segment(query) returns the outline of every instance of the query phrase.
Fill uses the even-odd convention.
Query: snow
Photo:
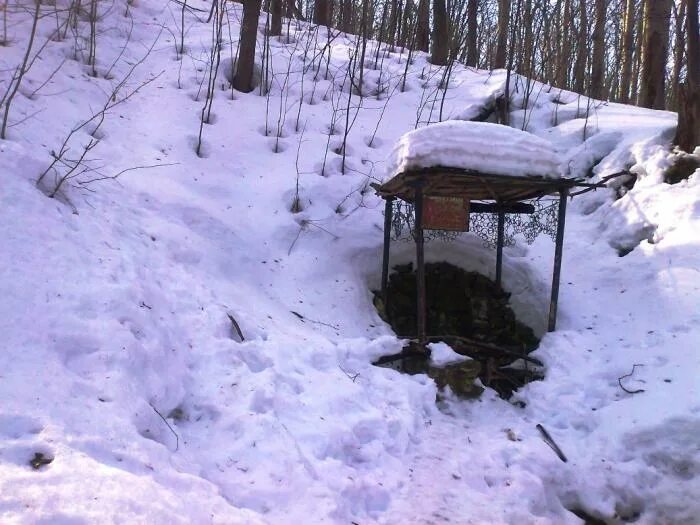
[[[210,125],[204,125],[205,157],[194,155],[211,28],[186,11],[187,56],[178,61],[173,38],[166,30],[127,85],[133,89],[147,79],[156,79],[107,116],[91,158],[105,176],[136,166],[161,166],[131,171],[114,180],[82,185],[94,172],[74,178],[60,198],[50,199],[34,185],[69,131],[102,105],[116,83],[152,44],[160,23],[179,34],[166,1],[144,0],[129,6],[118,0],[99,24],[97,65],[105,72],[120,54],[110,78],[94,77],[72,51],[73,39],[48,42],[15,100],[7,140],[0,141],[0,240],[0,523],[382,523],[582,523],[569,509],[578,508],[609,522],[694,524],[700,511],[699,387],[700,295],[700,172],[674,186],[662,182],[676,115],[595,102],[535,82],[535,96],[520,105],[516,82],[512,125],[553,143],[546,154],[572,160],[575,174],[591,171],[594,179],[627,168],[640,176],[632,190],[603,189],[574,198],[568,212],[557,332],[544,334],[553,246],[545,236],[504,250],[503,282],[517,316],[544,337],[534,356],[546,363],[546,380],[529,384],[516,395],[525,407],[502,400],[489,390],[476,402],[449,397],[436,406],[436,385],[425,375],[410,376],[370,365],[375,358],[400,351],[402,343],[375,313],[370,292],[380,281],[382,202],[366,188],[386,171],[392,144],[412,128],[430,129],[503,91],[506,73],[456,69],[441,113],[440,70],[416,53],[403,91],[395,87],[405,69],[405,52],[381,53],[381,67],[366,70],[363,105],[352,100],[344,173],[339,148],[345,124],[348,85],[342,86],[352,37],[340,36],[331,45],[330,67],[302,68],[303,56],[327,45],[327,34],[293,22],[289,41],[272,39],[272,95],[232,93],[219,77]],[[471,234],[452,243],[430,242],[427,261],[444,260],[494,278],[496,254]],[[4,79],[24,53],[27,15],[8,11],[13,40],[0,57]],[[535,425],[543,425],[570,459],[563,464],[541,439]],[[392,244],[392,265],[414,260],[411,243]],[[38,29],[45,40],[56,25],[53,5]],[[28,463],[38,451],[54,460],[36,472]],[[85,128],[70,145],[74,154],[92,138]],[[240,5],[230,5],[232,34],[237,34]],[[43,89],[31,96],[65,58],[65,63]],[[244,340],[234,333],[229,314],[239,323]],[[302,210],[291,213],[297,186]],[[283,89],[290,58],[297,66]],[[189,1],[188,6],[208,10],[210,4]],[[514,154],[508,146],[498,156]]]
[[[446,167],[476,171],[487,174],[521,177],[534,176],[552,178],[559,177],[559,160],[556,155],[552,144],[530,133],[498,124],[455,120],[432,124],[409,132],[402,136],[393,148],[387,164],[387,173],[390,177],[414,169],[436,167]]]
[[[431,364],[435,366],[442,366],[462,361],[469,360],[469,358],[455,352],[450,346],[443,342],[439,342],[435,343],[429,343],[427,347],[431,350],[430,359]]]

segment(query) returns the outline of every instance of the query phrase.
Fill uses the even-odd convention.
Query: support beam
[[[502,205],[497,203],[492,203],[470,202],[470,212],[475,213],[498,213],[502,211],[506,213],[523,214],[533,214],[535,210],[534,205],[526,203],[520,203],[506,204]]]
[[[555,330],[556,326],[557,311],[562,259],[566,211],[567,200],[568,194],[568,190],[561,190],[558,209],[558,218],[554,264],[549,315],[548,324],[548,331],[551,332]]]
[[[503,250],[504,242],[505,216],[505,212],[501,209],[498,213],[497,245],[496,270],[496,283],[498,287],[501,287],[502,275]]]
[[[391,230],[393,210],[393,197],[389,197],[385,199],[384,228],[384,237],[383,254],[382,267],[381,288],[382,298],[386,308],[387,300],[388,279],[389,269],[390,245],[391,239]]]
[[[417,333],[419,344],[426,344],[426,317],[427,313],[425,281],[424,252],[423,213],[423,191],[422,184],[415,189],[415,200],[414,204],[415,220],[416,261],[417,266],[416,271],[417,305]]]

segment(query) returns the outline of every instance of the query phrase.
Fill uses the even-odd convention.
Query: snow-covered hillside
[[[557,332],[543,334],[554,244],[546,237],[506,249],[503,280],[517,315],[544,338],[535,355],[546,364],[546,379],[521,389],[510,403],[487,390],[479,400],[435,402],[436,386],[425,375],[409,376],[370,365],[375,358],[398,351],[403,345],[373,309],[371,291],[379,285],[383,206],[368,184],[383,179],[392,145],[405,132],[438,120],[473,117],[504,90],[506,73],[456,69],[446,91],[439,88],[442,72],[418,53],[406,71],[406,51],[369,48],[364,79],[366,97],[349,96],[347,72],[354,36],[340,34],[329,40],[326,30],[294,22],[285,25],[286,37],[271,39],[270,96],[231,91],[230,35],[237,39],[241,5],[231,4],[209,123],[204,125],[200,156],[195,153],[209,72],[211,25],[203,22],[210,5],[196,0],[185,13],[185,56],[177,54],[181,6],[161,0],[116,1],[99,23],[96,78],[76,53],[74,38],[50,39],[57,22],[50,5],[40,23],[35,53],[45,43],[12,104],[7,138],[0,145],[0,523],[268,523],[423,523],[554,524],[583,522],[570,508],[611,523],[698,523],[700,485],[700,173],[672,186],[663,182],[676,115],[593,101],[535,83],[527,98],[524,79],[514,76],[512,125],[552,141],[567,174],[603,176],[628,168],[638,176],[634,188],[599,190],[574,198],[569,208]],[[453,243],[431,242],[426,255],[493,276],[495,253],[474,236],[466,234]],[[0,48],[1,92],[25,53],[31,20],[27,14],[11,13],[11,46]],[[564,464],[542,440],[536,424],[545,426],[570,459]],[[412,261],[413,246],[394,243],[392,262]],[[36,470],[29,465],[37,452],[54,461]],[[86,119],[134,93],[108,111],[103,124]],[[68,171],[90,142],[86,165]]]

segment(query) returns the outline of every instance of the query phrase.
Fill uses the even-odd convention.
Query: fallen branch
[[[350,379],[351,379],[354,384],[360,375],[359,373],[351,374],[344,369],[343,370],[342,366],[338,365],[338,366],[343,373]]]
[[[227,315],[231,323],[233,328],[239,337],[241,342],[245,341],[245,339],[238,323],[231,313],[227,313]]]
[[[530,357],[526,354],[511,350],[487,343],[460,336],[452,335],[433,335],[431,336],[427,336],[427,340],[431,342],[437,342],[449,339],[486,351],[498,353],[512,357],[519,358],[538,366],[544,366],[540,360]]]
[[[567,458],[548,432],[541,424],[537,424],[536,427],[541,434],[546,444],[552,448],[557,455],[563,462],[567,462],[568,460]]]
[[[618,172],[608,175],[604,177],[597,183],[578,183],[577,186],[586,187],[583,190],[569,194],[570,197],[574,197],[597,189],[606,187],[605,183],[612,179],[622,176],[627,175],[634,175],[627,170],[623,170]]]
[[[107,175],[87,180],[79,181],[78,182],[79,185],[84,186],[97,182],[108,180],[115,180],[123,174],[132,171],[138,170],[172,166],[179,165],[179,163],[162,163],[160,164],[147,165],[139,166],[135,166],[124,169],[113,175]],[[95,171],[99,173],[96,169]]]
[[[622,380],[633,375],[636,368],[644,365],[640,364],[633,364],[631,372],[622,376],[618,377],[618,383],[621,389],[625,392],[629,394],[635,394],[645,392],[645,390],[643,389],[630,390],[626,388],[622,385]]]
[[[177,452],[179,448],[179,437],[172,427],[168,422],[166,418],[156,409],[154,405],[149,402],[149,404],[151,407],[155,412],[163,421],[169,429],[176,439],[176,447],[175,452]]]
[[[327,323],[320,321],[314,320],[304,316],[294,311],[290,311],[291,313],[297,317],[303,322],[308,321],[312,323],[322,325],[331,328],[335,330],[339,330],[338,326]]]

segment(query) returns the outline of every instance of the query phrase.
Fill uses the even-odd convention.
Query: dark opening
[[[443,262],[425,265],[427,305],[427,333],[429,342],[445,341],[458,353],[473,358],[480,366],[468,365],[473,379],[478,376],[483,384],[494,389],[504,398],[509,398],[513,392],[528,382],[543,378],[539,363],[527,355],[538,347],[539,341],[532,329],[517,320],[508,303],[510,296],[495,283],[481,274],[465,271],[455,266]],[[375,292],[375,305],[380,315],[399,336],[413,340],[416,336],[416,279],[412,263],[395,267],[389,278],[386,305],[380,292]],[[442,388],[446,384],[453,386],[443,372],[434,371],[429,364],[429,355],[414,341],[401,354],[384,357],[374,364],[392,367],[408,373],[428,373]],[[458,395],[460,390],[473,395],[472,391],[462,384],[452,390]],[[459,373],[461,383],[465,382],[465,373],[463,369]]]

